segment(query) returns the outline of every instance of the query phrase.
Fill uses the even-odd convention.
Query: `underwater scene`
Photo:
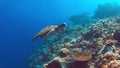
[[[39,31],[33,38],[32,41],[34,42],[37,38],[41,38],[43,41],[43,45],[40,46],[31,57],[29,61],[29,67],[32,68],[120,68],[120,5],[116,4],[107,3],[103,4],[99,4],[95,10],[92,17],[91,15],[90,17],[89,13],[84,12],[77,15],[70,15],[72,16],[68,19],[71,23],[72,21],[72,25],[67,25],[67,22],[62,22],[61,24],[57,25],[53,25],[47,26]]]
[[[13,0],[0,0],[0,10],[1,8],[0,15],[0,46],[1,44],[0,51],[0,68],[120,68],[120,1],[118,0],[64,0]]]

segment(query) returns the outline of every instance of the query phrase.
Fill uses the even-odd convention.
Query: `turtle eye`
[[[67,26],[67,24],[65,23],[61,24],[64,26]]]

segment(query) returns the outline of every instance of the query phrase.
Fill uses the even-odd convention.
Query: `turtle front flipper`
[[[49,31],[48,32],[46,35],[47,36],[51,36],[49,35],[54,34],[55,29],[52,29]]]

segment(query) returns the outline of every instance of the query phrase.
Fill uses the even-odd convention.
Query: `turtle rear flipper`
[[[39,36],[40,35],[35,35],[32,39],[32,41],[36,40]]]
[[[39,33],[35,35],[32,39],[32,41],[36,40],[38,37],[42,38],[42,39],[48,36],[47,33],[49,32],[45,32],[45,33],[42,34],[41,32],[41,34]]]

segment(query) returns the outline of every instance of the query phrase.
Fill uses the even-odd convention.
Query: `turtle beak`
[[[58,26],[60,27],[66,27],[68,25],[65,23],[63,23]]]

